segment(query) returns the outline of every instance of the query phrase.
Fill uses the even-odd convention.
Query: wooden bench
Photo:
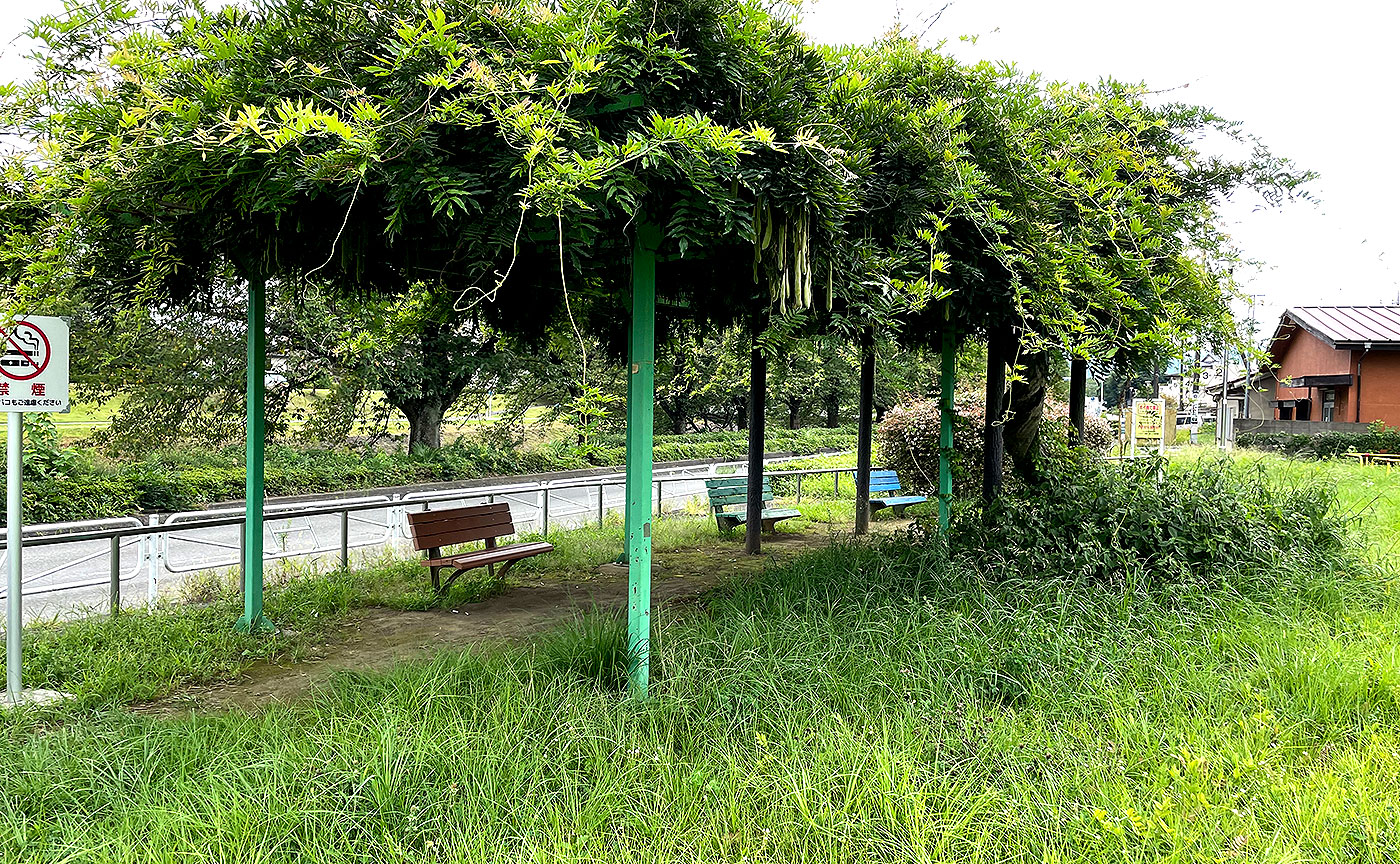
[[[902,489],[897,473],[892,470],[872,470],[870,478],[870,509],[871,513],[889,507],[897,517],[902,516],[906,507],[928,501],[928,497],[917,495],[897,495]],[[877,493],[883,493],[882,497],[873,497]]]
[[[747,478],[742,476],[710,479],[706,481],[710,506],[714,509],[718,527],[727,533],[747,521]],[[761,516],[761,530],[773,532],[777,522],[800,516],[800,511],[786,508],[771,508],[764,506]],[[765,505],[774,499],[770,477],[764,476],[762,496]],[[737,510],[726,509],[737,506]]]
[[[515,534],[509,506],[505,503],[490,504],[408,514],[408,524],[415,550],[427,552],[428,558],[421,563],[429,568],[434,590],[442,594],[462,573],[485,567],[493,578],[505,575],[515,561],[552,551],[553,545],[544,541],[498,545],[497,539]],[[442,548],[484,540],[485,548],[452,555],[442,555]],[[448,568],[454,572],[443,582],[440,573]],[[503,565],[497,574],[496,565]]]

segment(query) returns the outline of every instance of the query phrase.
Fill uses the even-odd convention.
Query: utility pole
[[[1250,391],[1252,382],[1251,367],[1249,352],[1244,352],[1242,357],[1244,369],[1243,396],[1243,409],[1242,416],[1246,419],[1250,419]],[[1249,306],[1248,343],[1250,350],[1254,348],[1257,335],[1256,330],[1255,308],[1257,300],[1261,299],[1264,295],[1260,294],[1248,294],[1247,296]]]

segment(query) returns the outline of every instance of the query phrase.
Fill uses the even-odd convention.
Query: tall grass
[[[593,616],[535,645],[453,653],[386,675],[345,675],[315,702],[261,712],[163,720],[114,716],[50,728],[12,725],[0,758],[0,853],[23,861],[910,861],[1005,862],[1132,861],[1393,861],[1400,858],[1400,611],[1392,576],[1343,552],[1332,572],[1272,563],[1278,579],[1226,572],[1217,580],[1068,580],[1050,572],[986,579],[971,560],[954,561],[941,546],[897,539],[868,544],[838,544],[732,585],[701,611],[657,614],[654,636],[655,695],[643,704],[622,696],[623,636],[619,622]]]

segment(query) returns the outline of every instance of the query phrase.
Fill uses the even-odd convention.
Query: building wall
[[[1351,351],[1334,349],[1302,327],[1297,327],[1285,345],[1276,375],[1279,380],[1311,375],[1355,374],[1355,363]],[[1288,387],[1278,384],[1275,398],[1280,400],[1311,399],[1310,421],[1321,421],[1322,401],[1318,388]],[[1335,420],[1354,420],[1355,407],[1352,401],[1352,387],[1336,387]],[[1374,353],[1367,357],[1363,372],[1370,372],[1370,358]],[[1363,386],[1363,419],[1368,394]],[[1378,375],[1384,380],[1390,373],[1382,372]],[[1275,416],[1272,406],[1267,416]]]
[[[1244,433],[1284,433],[1313,435],[1325,432],[1361,433],[1367,431],[1368,426],[1364,423],[1340,422],[1330,423],[1303,421],[1257,420],[1245,420],[1241,419],[1236,421],[1234,429],[1237,436]]]
[[[1262,418],[1271,418],[1275,416],[1274,408],[1272,402],[1278,398],[1275,394],[1277,383],[1272,377],[1259,376],[1249,392],[1249,418],[1255,419]]]
[[[1400,427],[1400,352],[1373,350],[1366,354],[1361,364],[1361,385],[1360,390],[1361,422],[1366,423],[1381,420],[1389,426]],[[1339,419],[1355,420],[1354,408],[1350,413],[1340,415]]]

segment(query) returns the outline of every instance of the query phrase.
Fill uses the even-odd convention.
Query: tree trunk
[[[1003,431],[1003,418],[1006,408],[1005,393],[1006,363],[1011,352],[1009,347],[1013,338],[1009,325],[994,327],[988,337],[988,358],[984,426],[983,497],[988,504],[1001,493],[1003,485],[1003,465],[1005,454]]]
[[[442,444],[442,427],[445,409],[442,403],[436,400],[416,400],[398,407],[408,420],[410,427],[408,445],[409,453],[419,446],[431,449],[439,449]]]
[[[869,500],[871,464],[875,361],[871,332],[867,329],[862,338],[862,357],[859,380],[859,408],[857,422],[857,467],[855,481],[856,488],[855,492],[856,498],[854,534],[861,535],[868,533],[870,510]]]
[[[671,434],[684,434],[687,417],[684,408],[678,404],[678,399],[676,404],[673,408],[664,401],[658,401],[658,407],[666,417]]]
[[[839,427],[840,423],[840,404],[837,395],[833,393],[826,396],[824,400],[825,418],[825,424],[827,428],[835,429]]]
[[[747,396],[735,399],[735,419],[736,429],[740,431],[745,431],[749,429],[749,400]]]
[[[1022,353],[1021,362],[1023,369],[1020,379],[1014,382],[1010,391],[1009,415],[1004,430],[1006,449],[1018,474],[1029,482],[1037,482],[1040,435],[1050,374],[1050,358],[1048,353],[1042,351],[1031,354]]]
[[[800,428],[801,418],[801,410],[804,403],[800,400],[788,400],[787,404],[788,412],[788,429],[795,430]]]
[[[766,358],[756,345],[751,352],[751,369],[748,408],[749,421],[745,549],[746,554],[757,555],[761,553],[761,518],[763,506],[762,490],[764,473],[766,381]]]
[[[1081,356],[1075,355],[1071,357],[1070,372],[1069,415],[1070,426],[1069,435],[1069,445],[1074,446],[1083,445],[1084,434],[1087,375],[1087,360]]]

